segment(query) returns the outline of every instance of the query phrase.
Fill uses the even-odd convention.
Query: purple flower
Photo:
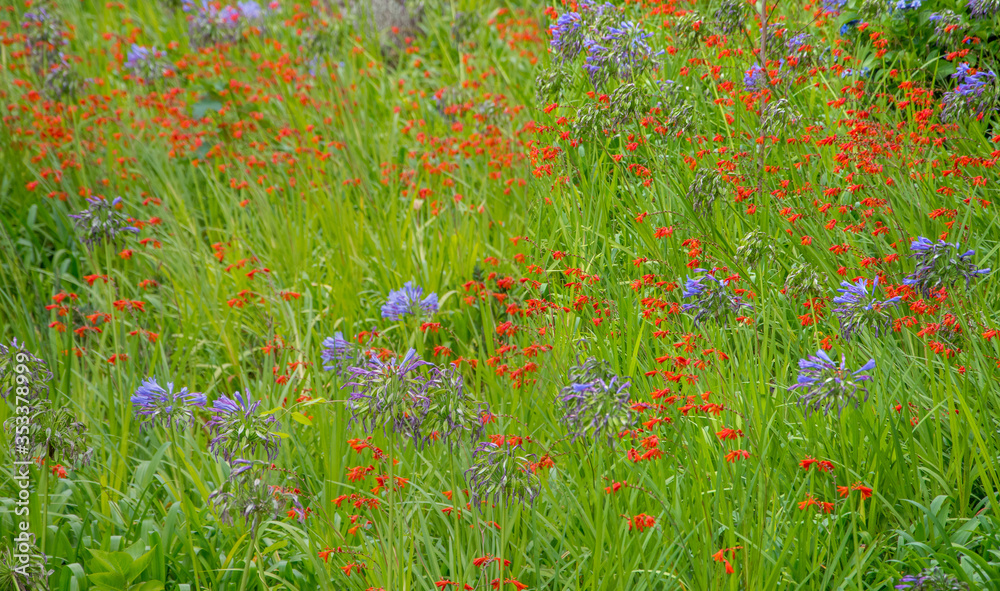
[[[305,520],[306,511],[299,499],[300,491],[304,487],[300,480],[291,472],[272,468],[270,463],[258,461],[236,460],[228,478],[220,487],[209,495],[209,502],[218,513],[221,522],[231,524],[241,517],[253,532],[263,521],[279,519],[286,515],[296,517],[300,522]]]
[[[836,403],[839,414],[849,401],[854,400],[856,407],[859,403],[857,397],[858,390],[864,391],[864,401],[868,398],[868,390],[860,384],[871,379],[871,376],[861,374],[876,367],[875,359],[870,359],[865,365],[853,372],[849,372],[846,367],[846,360],[843,355],[839,367],[821,348],[817,353],[799,361],[800,372],[796,384],[789,387],[789,391],[802,388],[806,390],[797,403],[805,407],[807,416],[811,411],[823,409],[824,414],[828,414],[831,407]]]
[[[916,575],[908,575],[901,578],[895,589],[914,591],[965,591],[969,588],[967,584],[960,581],[954,576],[946,574],[938,567],[923,570],[923,571]]]
[[[610,366],[607,362],[592,357],[570,368],[568,377],[570,383],[562,389],[555,400],[562,419],[574,441],[590,430],[595,439],[603,436],[608,444],[612,444],[615,436],[632,425],[635,419],[629,406],[629,382],[612,373]]]
[[[345,362],[355,357],[353,344],[344,338],[342,333],[338,331],[331,337],[326,338],[322,343],[323,349],[321,357],[324,362],[324,370],[330,371],[334,370],[339,373],[343,368]]]
[[[967,5],[971,16],[975,19],[986,19],[990,18],[1000,10],[1000,0],[968,0]]]
[[[768,85],[768,74],[765,68],[757,64],[753,64],[745,73],[743,83],[746,90],[755,91],[766,89]]]
[[[483,501],[495,503],[508,504],[516,499],[518,502],[532,504],[541,490],[540,480],[532,469],[532,455],[519,455],[517,446],[499,445],[487,441],[480,443],[473,455],[473,465],[464,473],[471,492],[471,504],[483,510]]]
[[[874,327],[876,336],[887,327],[891,320],[888,310],[889,306],[897,306],[901,298],[898,296],[882,301],[877,300],[874,296],[874,292],[880,280],[877,275],[873,281],[871,298],[869,296],[866,279],[861,278],[855,283],[844,281],[838,290],[842,295],[835,297],[832,301],[841,306],[833,310],[840,322],[842,337],[848,341],[859,330],[868,326]]]
[[[552,36],[550,47],[564,60],[574,60],[583,50],[582,27],[582,16],[576,12],[566,12],[559,16],[550,29]]]
[[[951,77],[959,80],[959,84],[950,92],[946,92],[942,98],[943,105],[942,118],[948,120],[963,114],[978,116],[992,110],[996,110],[1000,92],[998,85],[998,78],[994,72],[987,70],[976,70],[970,67],[968,63],[962,63]]]
[[[52,373],[47,369],[45,361],[37,357],[14,338],[8,347],[0,343],[0,398],[5,398],[13,392],[21,398],[31,401],[40,398],[47,398],[48,387],[45,383],[52,379]]]
[[[220,455],[229,462],[235,457],[242,458],[246,454],[254,454],[258,446],[263,446],[269,460],[273,460],[277,456],[279,439],[277,434],[272,432],[271,428],[276,426],[277,421],[275,417],[269,414],[258,414],[257,410],[261,401],[251,402],[249,390],[244,397],[238,390],[233,398],[223,395],[214,401],[210,410],[214,413],[207,424],[215,436],[209,443],[209,447],[216,456]]]
[[[194,407],[203,407],[207,401],[205,395],[200,393],[189,393],[186,387],[175,392],[173,382],[168,383],[166,389],[157,384],[155,378],[149,378],[140,385],[131,399],[135,412],[143,424],[149,423],[154,425],[161,422],[168,428],[172,428],[175,423],[194,423]]]
[[[348,372],[353,375],[352,381],[344,385],[353,389],[347,405],[352,414],[351,422],[360,424],[366,433],[374,431],[379,428],[407,437],[417,444],[422,436],[421,427],[430,404],[428,391],[439,377],[425,369],[434,365],[421,359],[411,348],[402,359],[391,358],[383,362],[377,355],[372,355],[366,364],[347,368]]]
[[[80,239],[86,244],[91,245],[105,241],[116,243],[119,236],[124,232],[139,233],[138,229],[130,225],[130,219],[120,211],[123,201],[119,196],[109,203],[106,199],[95,197],[88,197],[89,208],[78,213],[68,216],[76,220],[75,224],[78,231],[83,233]]]
[[[712,318],[718,321],[728,316],[730,312],[737,313],[743,308],[752,309],[752,305],[743,301],[741,296],[730,294],[725,283],[710,273],[693,279],[688,276],[682,295],[685,299],[693,298],[694,302],[682,305],[682,310],[695,312],[694,323],[698,324],[705,318]],[[695,269],[695,272],[706,272],[706,269]]]
[[[972,280],[989,273],[990,268],[978,268],[970,259],[976,252],[970,249],[961,254],[957,254],[960,248],[957,243],[950,243],[940,240],[936,243],[924,237],[919,237],[911,243],[911,257],[916,259],[917,266],[913,273],[903,279],[903,283],[911,286],[923,295],[928,296],[933,289],[952,286],[960,280],[965,280],[967,290]]]
[[[420,316],[421,315],[430,316],[438,311],[438,297],[436,293],[431,293],[422,299],[423,288],[408,281],[401,290],[390,291],[387,302],[383,305],[381,311],[382,317],[393,321],[397,321],[408,315]]]

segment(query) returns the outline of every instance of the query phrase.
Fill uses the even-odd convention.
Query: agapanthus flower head
[[[975,19],[989,19],[1000,11],[1000,0],[968,0],[967,5],[971,17]]]
[[[874,329],[877,337],[891,323],[890,308],[897,306],[901,298],[897,296],[881,301],[875,297],[875,291],[878,286],[879,279],[876,275],[869,295],[866,279],[860,278],[854,283],[844,281],[837,291],[842,294],[834,298],[833,302],[841,305],[833,310],[840,323],[842,336],[845,340],[849,340],[858,331],[869,327]]]
[[[824,11],[832,13],[838,13],[847,5],[847,0],[823,0],[821,4]]]
[[[80,465],[89,463],[93,455],[93,448],[89,445],[88,428],[64,405],[54,405],[48,398],[36,398],[23,405],[19,401],[18,405],[26,407],[26,411],[13,416],[5,422],[4,427],[9,433],[17,429],[17,436],[9,439],[11,457],[21,460],[35,458],[57,463]],[[20,422],[14,423],[21,417],[28,417],[26,425]],[[27,425],[27,432],[22,431]]]
[[[538,475],[531,469],[534,456],[529,454],[522,454],[520,447],[507,444],[501,445],[487,441],[479,443],[473,455],[473,464],[465,473],[471,496],[472,504],[481,509],[485,508],[483,502],[507,505],[516,501],[522,504],[532,504],[542,489]]]
[[[754,64],[744,73],[743,84],[745,89],[749,91],[755,91],[762,90],[768,87],[769,78],[766,69],[762,66],[758,64]]]
[[[920,8],[922,4],[922,0],[896,0],[894,4],[891,4],[890,11],[895,10],[903,12],[906,11],[916,10]]]
[[[430,404],[429,390],[441,386],[437,382],[442,376],[433,371],[434,365],[424,360],[411,348],[402,358],[392,357],[385,360],[373,354],[366,363],[346,368],[353,380],[343,386],[353,388],[348,403],[352,424],[359,424],[366,433],[381,429],[411,440],[418,445],[423,437],[422,426]]]
[[[122,211],[123,201],[120,196],[111,201],[96,197],[88,197],[87,199],[90,205],[87,209],[69,216],[75,220],[76,229],[83,234],[79,238],[84,244],[92,245],[106,241],[115,244],[122,233],[138,233],[138,229],[130,225],[130,220]]]
[[[629,20],[619,22],[608,22],[594,28],[594,33],[583,40],[583,47],[586,52],[584,67],[588,74],[590,81],[595,88],[603,88],[611,81],[631,82],[643,71],[651,65],[653,59],[664,53],[654,51],[645,40],[653,35]]]
[[[274,469],[269,462],[242,460],[236,460],[228,478],[220,487],[209,495],[209,501],[219,514],[220,522],[231,524],[241,517],[253,532],[262,523],[268,520],[277,519],[286,514],[297,516],[300,521],[304,520],[307,513],[300,500],[302,485],[294,474],[287,471]]]
[[[0,588],[14,591],[29,590],[44,590],[49,589],[50,577],[54,574],[54,570],[46,568],[47,556],[38,548],[37,537],[34,533],[25,532],[23,541],[20,536],[5,536],[0,542]]]
[[[562,389],[555,400],[563,422],[574,441],[588,432],[596,439],[603,437],[610,446],[619,433],[634,424],[635,419],[629,404],[629,392],[630,382],[614,374],[608,362],[590,357],[570,368],[568,378],[569,384]]]
[[[169,66],[161,52],[154,47],[148,47],[132,44],[127,53],[124,68],[143,82],[152,82],[162,77]]]
[[[1000,105],[1000,80],[993,71],[972,68],[968,63],[961,63],[951,78],[960,80],[958,84],[953,90],[946,92],[942,98],[943,107],[941,117],[946,121],[962,116],[982,117],[987,111],[996,111]]]
[[[826,280],[826,276],[816,272],[809,263],[800,262],[793,264],[786,278],[783,289],[786,295],[794,298],[803,297],[820,297],[823,293]]]
[[[52,373],[48,369],[45,361],[39,358],[29,351],[15,337],[8,346],[0,343],[0,398],[5,398],[13,392],[22,399],[32,400],[43,397],[47,394],[48,390],[47,382],[52,379]]]
[[[321,356],[324,363],[324,370],[340,373],[345,367],[345,363],[357,357],[357,353],[355,347],[351,342],[344,338],[342,332],[336,331],[333,337],[328,337],[322,343],[323,349]]]
[[[748,4],[739,0],[723,0],[720,7],[714,14],[718,30],[722,33],[728,35],[743,29],[748,11]]]
[[[423,288],[408,280],[400,290],[390,291],[387,302],[381,308],[382,317],[395,322],[409,315],[420,316],[430,316],[438,311],[438,297],[436,293],[432,293],[422,298]]]
[[[579,12],[563,12],[550,28],[551,36],[550,47],[563,61],[575,59],[583,50],[583,18]]]
[[[472,443],[481,438],[486,425],[481,418],[492,414],[488,405],[473,398],[470,391],[464,387],[462,375],[451,365],[441,366],[431,366],[429,370],[429,378],[426,383],[425,395],[427,399],[422,425],[424,439],[438,438],[452,446],[467,435]]]
[[[279,7],[278,2],[272,1],[265,8],[253,0],[238,2],[234,5],[219,6],[217,2],[203,0],[199,3],[194,0],[183,0],[182,4],[184,12],[188,13],[189,35],[192,45],[200,47],[217,43],[233,43],[240,40],[242,36],[241,29],[253,28],[258,30],[264,25],[265,17]]]
[[[157,424],[162,422],[168,429],[179,423],[194,423],[194,407],[203,407],[207,401],[205,395],[200,393],[189,393],[187,388],[182,388],[175,392],[173,383],[168,383],[166,389],[159,385],[154,378],[148,378],[140,386],[131,398],[135,413],[143,423]]]
[[[807,416],[812,411],[822,410],[827,415],[832,407],[836,406],[839,413],[849,402],[854,401],[856,407],[859,403],[859,391],[863,393],[863,401],[867,401],[868,393],[862,382],[872,380],[871,376],[863,373],[874,369],[876,364],[873,358],[860,368],[852,372],[846,368],[846,358],[842,356],[841,364],[837,364],[820,348],[815,355],[811,355],[799,361],[800,370],[796,384],[789,387],[789,391],[800,389],[805,392],[800,396],[798,403],[805,408]]]
[[[765,255],[773,256],[775,248],[773,243],[761,230],[750,230],[738,244],[736,254],[736,259],[743,264],[749,267],[756,266]]]
[[[938,567],[926,569],[915,575],[908,575],[901,578],[895,589],[911,591],[966,591],[970,588],[966,583],[962,582],[955,576],[946,574]]]
[[[262,414],[258,412],[261,400],[252,401],[249,389],[244,395],[237,391],[232,398],[222,395],[214,401],[210,409],[213,414],[207,423],[214,436],[209,443],[210,450],[217,456],[222,456],[227,462],[239,457],[245,459],[255,453],[258,447],[262,447],[271,461],[277,456],[279,436],[271,430],[277,426],[277,420],[272,414]]]
[[[694,313],[694,321],[696,325],[707,319],[712,319],[716,321],[724,321],[729,315],[738,313],[745,308],[748,312],[752,310],[752,305],[744,301],[741,295],[732,294],[726,283],[704,269],[697,269],[693,271],[706,274],[693,278],[687,277],[682,296],[686,299],[693,299],[693,302],[682,305],[682,310]]]
[[[932,38],[937,45],[941,47],[950,47],[960,42],[968,28],[968,24],[963,22],[963,17],[950,10],[946,9],[929,15],[929,21],[935,24],[934,33]]]
[[[924,237],[919,237],[911,243],[911,257],[916,260],[916,270],[904,279],[903,283],[912,287],[927,297],[933,289],[952,286],[964,279],[967,290],[973,280],[989,273],[991,269],[978,267],[970,260],[976,251],[970,249],[960,254],[960,246],[956,243],[948,243],[942,240],[934,242]]]

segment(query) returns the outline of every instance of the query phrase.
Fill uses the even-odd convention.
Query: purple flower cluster
[[[908,575],[901,578],[895,589],[913,591],[965,591],[969,589],[968,585],[958,580],[955,576],[945,574],[939,567],[922,570],[918,575]]]
[[[833,310],[840,323],[842,337],[848,341],[858,331],[867,327],[874,327],[876,336],[888,326],[891,320],[888,310],[891,306],[897,306],[901,298],[897,296],[880,302],[874,295],[879,282],[877,275],[873,282],[871,295],[869,295],[866,279],[861,278],[855,283],[844,281],[838,290],[842,295],[835,297],[832,302],[841,305]]]
[[[919,237],[911,243],[911,257],[916,259],[916,270],[903,280],[904,284],[911,286],[923,295],[928,296],[932,289],[952,286],[960,280],[964,280],[967,290],[972,281],[990,272],[990,268],[979,268],[970,259],[975,254],[975,250],[970,249],[961,254],[957,254],[960,248],[957,243],[950,243],[940,240],[936,243],[924,237]]]
[[[138,233],[138,229],[130,225],[130,219],[121,212],[123,201],[119,196],[109,203],[107,200],[96,197],[88,197],[89,208],[78,213],[68,216],[74,219],[77,230],[83,233],[80,239],[84,243],[91,246],[105,241],[114,244],[123,232]]]
[[[975,19],[989,19],[1000,11],[1000,0],[968,0],[967,5],[971,16]]]
[[[944,107],[942,113],[943,120],[949,120],[963,114],[967,114],[977,117],[997,108],[1000,97],[1000,87],[996,73],[988,70],[981,70],[970,67],[968,63],[962,63],[951,77],[959,81],[958,85],[951,91],[944,94],[942,100]]]
[[[261,400],[252,402],[249,391],[244,395],[237,391],[233,398],[223,395],[214,401],[210,410],[214,413],[207,423],[215,436],[209,441],[209,448],[217,456],[221,456],[228,461],[255,453],[258,447],[263,447],[270,461],[277,457],[279,438],[272,430],[278,421],[271,414],[261,414],[257,413]]]
[[[140,385],[131,399],[136,415],[140,417],[142,423],[149,423],[153,425],[160,423],[164,424],[167,428],[172,428],[175,423],[194,423],[193,407],[204,407],[207,401],[205,395],[200,393],[189,393],[186,387],[175,392],[173,382],[168,383],[166,389],[157,384],[155,378],[149,378]]]
[[[614,374],[607,362],[591,357],[583,362],[571,367],[568,376],[570,383],[561,390],[556,399],[561,419],[574,441],[590,431],[595,439],[603,436],[609,445],[613,443],[615,436],[632,425],[635,419],[629,405],[629,392],[630,382]]]
[[[199,3],[194,0],[183,0],[182,5],[184,12],[189,13],[189,35],[192,45],[201,47],[217,43],[233,43],[240,39],[241,29],[245,26],[261,27],[265,18],[270,12],[277,10],[279,3],[273,0],[265,9],[256,1],[250,0],[219,8],[217,3],[210,0],[203,0]]]
[[[805,408],[807,414],[822,409],[824,414],[828,414],[831,407],[836,404],[839,413],[852,399],[858,405],[858,390],[864,392],[864,401],[868,399],[868,390],[861,385],[864,381],[871,380],[871,376],[861,373],[874,369],[876,365],[875,360],[871,358],[864,366],[851,373],[846,367],[846,360],[843,355],[839,367],[821,348],[817,353],[799,361],[800,372],[796,384],[789,387],[789,391],[802,388],[805,392],[799,399],[798,403]]]
[[[130,72],[142,82],[151,82],[161,78],[168,67],[163,53],[154,47],[148,47],[132,44],[127,53],[124,68]]]
[[[6,398],[9,394],[14,393],[21,398],[31,400],[44,397],[48,391],[47,382],[52,379],[52,373],[48,369],[44,360],[35,356],[14,338],[9,346],[0,344],[0,398]]]
[[[688,277],[682,294],[685,299],[693,298],[694,302],[682,305],[682,310],[691,312],[695,312],[694,323],[698,324],[706,318],[711,318],[718,321],[726,317],[731,313],[737,313],[744,308],[752,310],[752,305],[744,301],[741,296],[730,294],[725,282],[718,279],[711,273],[695,278]],[[695,269],[696,272],[706,272],[706,269]]]
[[[465,473],[471,494],[472,505],[482,509],[484,501],[506,504],[516,500],[522,504],[532,504],[541,490],[540,480],[532,469],[532,456],[519,454],[517,446],[507,445],[499,445],[488,441],[480,443],[473,455],[473,464]]]
[[[394,321],[400,320],[408,315],[421,316],[430,316],[438,311],[438,297],[436,293],[431,293],[422,299],[423,288],[407,281],[401,290],[390,291],[387,302],[381,308],[382,317]]]
[[[645,41],[653,35],[630,21],[626,21],[616,26],[608,26],[600,37],[584,40],[583,45],[587,52],[584,67],[595,88],[604,87],[612,78],[626,82],[631,82],[635,76],[649,65],[652,59],[664,53],[663,51],[655,52]]]
[[[555,23],[550,28],[551,38],[550,45],[551,49],[565,61],[574,59],[583,51],[583,20],[579,12],[566,12],[559,16]]]
[[[745,89],[753,91],[758,91],[767,88],[769,79],[766,69],[758,64],[754,64],[745,72],[743,82]]]
[[[356,354],[353,346],[351,342],[344,338],[342,333],[338,331],[331,337],[326,338],[322,343],[323,349],[321,353],[321,357],[324,363],[324,370],[340,372],[344,369],[345,363],[355,358]]]
[[[412,348],[402,359],[390,358],[384,361],[376,355],[372,355],[365,364],[346,368],[353,380],[343,386],[352,388],[347,408],[352,412],[351,424],[358,423],[366,433],[381,429],[407,438],[418,444],[422,436],[422,423],[430,402],[429,389],[436,386],[434,382],[438,377],[426,369],[434,365],[422,360]]]
[[[287,512],[287,516],[295,516],[301,523],[305,520],[306,510],[300,501],[300,486],[293,474],[287,473],[284,483],[271,484],[275,476],[281,475],[284,471],[272,469],[271,464],[258,461],[236,460],[228,479],[216,490],[209,495],[209,501],[216,510],[222,523],[231,524],[241,517],[253,532],[264,520],[277,519],[286,514],[286,509],[291,502],[291,509]]]

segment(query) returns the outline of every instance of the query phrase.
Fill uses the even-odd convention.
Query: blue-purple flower
[[[393,321],[397,321],[408,315],[421,316],[430,316],[438,311],[438,297],[436,293],[431,293],[422,299],[423,288],[407,281],[401,290],[390,291],[387,302],[381,308],[382,317]]]
[[[160,386],[153,377],[144,380],[131,398],[135,413],[140,419],[143,424],[148,423],[155,425],[161,423],[171,429],[175,424],[186,423],[194,423],[194,407],[203,407],[207,401],[205,395],[201,393],[190,393],[186,387],[175,391],[173,382],[167,383],[167,389]]]
[[[145,82],[151,82],[161,77],[167,68],[167,64],[163,58],[163,54],[154,47],[147,47],[136,44],[132,44],[127,53],[124,68],[129,71],[135,76]]]
[[[90,206],[85,210],[69,216],[74,219],[77,230],[82,233],[79,240],[89,245],[106,241],[116,243],[120,235],[125,232],[138,233],[138,229],[130,225],[130,219],[121,212],[123,201],[121,197],[117,197],[110,202],[104,199],[96,197],[87,197]]]
[[[583,51],[583,31],[582,24],[583,20],[580,14],[576,12],[565,12],[559,16],[555,23],[551,26],[550,31],[552,35],[550,46],[554,52],[560,56],[562,60],[573,60]]]
[[[532,469],[532,455],[523,455],[519,453],[520,447],[508,444],[500,445],[487,441],[480,443],[473,455],[473,464],[465,473],[471,496],[471,504],[482,510],[484,501],[508,505],[516,500],[522,504],[532,504],[541,490],[540,480]]]
[[[1000,82],[995,72],[970,67],[968,63],[961,63],[951,78],[959,80],[958,84],[951,92],[946,92],[942,98],[942,119],[949,120],[961,115],[980,116],[991,110],[996,110],[1000,101]]]
[[[865,402],[868,397],[868,391],[861,383],[871,380],[871,376],[862,373],[876,368],[876,361],[871,359],[859,369],[851,372],[846,368],[846,359],[843,355],[839,367],[821,348],[817,353],[799,361],[800,370],[796,384],[789,387],[789,391],[800,389],[804,390],[797,403],[804,407],[807,415],[812,411],[823,410],[824,414],[828,414],[831,407],[836,406],[839,413],[849,402],[854,401],[856,407],[859,403],[858,392],[863,392]]]
[[[971,17],[975,19],[986,19],[990,18],[1000,10],[1000,0],[968,0],[967,4]]]
[[[323,350],[321,353],[321,357],[324,363],[324,370],[340,372],[344,367],[345,363],[355,358],[356,354],[355,349],[351,342],[344,338],[342,332],[338,331],[332,337],[328,337],[322,342]]]
[[[895,589],[913,591],[967,591],[969,588],[967,584],[960,581],[955,576],[946,574],[938,567],[926,569],[915,575],[907,575],[901,578]]]
[[[259,414],[258,410],[261,400],[251,401],[249,389],[244,397],[238,390],[232,398],[223,395],[214,401],[211,410],[213,414],[207,424],[215,436],[209,441],[209,447],[212,452],[230,462],[235,458],[245,459],[256,452],[258,447],[263,447],[270,461],[277,457],[279,436],[271,430],[277,423],[276,418],[269,414]]]
[[[990,268],[979,268],[970,259],[976,252],[970,249],[959,255],[960,248],[957,243],[948,243],[942,240],[934,242],[924,237],[919,237],[911,243],[911,257],[916,260],[916,270],[904,279],[903,283],[912,287],[926,297],[934,289],[951,286],[963,279],[968,289],[972,281],[990,272]]]
[[[374,354],[363,365],[346,368],[353,380],[343,386],[353,388],[347,405],[352,415],[351,422],[359,424],[366,433],[381,429],[412,440],[416,445],[422,437],[422,424],[430,404],[428,392],[438,377],[427,370],[434,365],[424,360],[411,348],[402,358],[390,358],[384,361]]]
[[[833,310],[839,321],[843,338],[849,340],[858,331],[867,327],[874,328],[876,336],[890,324],[891,318],[888,311],[890,307],[897,306],[901,298],[897,296],[880,302],[874,294],[879,282],[879,276],[875,276],[870,295],[865,278],[859,278],[855,284],[845,281],[841,283],[841,288],[837,289],[842,295],[835,297],[832,302],[841,305]]]
[[[596,439],[603,437],[609,445],[620,432],[631,427],[635,420],[629,404],[629,392],[630,382],[614,374],[606,361],[591,357],[570,368],[568,377],[570,383],[561,390],[556,399],[556,403],[563,422],[574,441],[588,432]]]
[[[738,313],[742,308],[752,309],[752,305],[744,301],[741,296],[730,293],[725,282],[718,279],[712,274],[707,273],[697,278],[687,278],[682,296],[686,299],[693,299],[693,302],[682,305],[682,310],[695,313],[694,322],[698,324],[708,317],[718,321],[725,319],[730,313]],[[695,272],[706,272],[706,269],[695,269]]]
[[[743,84],[746,90],[753,91],[763,90],[768,87],[769,77],[766,69],[758,64],[754,64],[744,74]]]

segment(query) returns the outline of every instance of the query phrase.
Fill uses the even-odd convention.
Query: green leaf
[[[220,101],[213,99],[207,95],[192,106],[192,118],[200,120],[205,117],[208,112],[213,111],[217,112],[222,109],[223,105]]]
[[[306,416],[299,412],[292,412],[292,418],[296,421],[300,423],[308,426],[312,426],[312,421]]]
[[[125,591],[127,583],[124,574],[119,572],[105,572],[103,573],[96,573],[88,575],[88,579],[96,586],[103,589],[118,591]]]

